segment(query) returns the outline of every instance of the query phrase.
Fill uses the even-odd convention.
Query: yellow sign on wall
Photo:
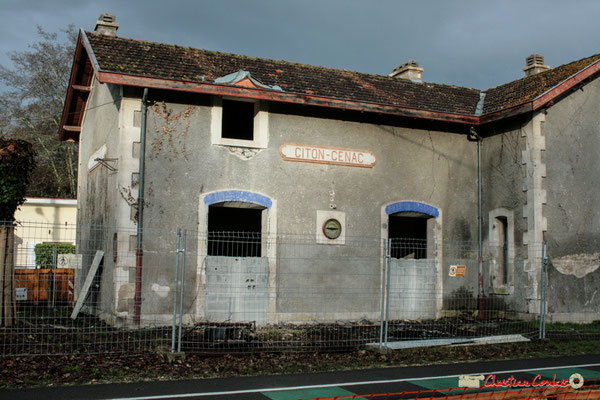
[[[466,266],[462,265],[451,265],[449,271],[449,276],[454,277],[464,277],[465,275],[466,270]]]

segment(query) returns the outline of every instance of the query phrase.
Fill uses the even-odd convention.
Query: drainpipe
[[[477,159],[478,189],[478,206],[477,210],[478,226],[478,306],[478,313],[479,319],[483,319],[484,315],[484,301],[483,278],[483,260],[482,237],[482,182],[481,159],[481,146],[482,138],[478,134],[473,126],[471,126],[469,134],[469,140],[473,140],[477,141]]]
[[[146,101],[147,103],[148,89],[144,88],[142,100],[142,105],[141,109],[142,113],[141,118],[140,141],[139,170],[138,203],[137,239],[136,262],[136,276],[134,301],[135,309],[135,325],[139,327],[141,318],[141,306],[142,300],[141,296],[142,278],[142,269],[143,253],[142,249],[143,235],[143,215],[144,193],[145,157],[146,128],[147,110]]]

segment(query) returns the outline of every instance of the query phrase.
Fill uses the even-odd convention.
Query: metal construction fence
[[[525,313],[522,297],[507,291],[516,269],[524,267],[526,251],[512,251],[510,261],[498,256],[507,252],[488,244],[480,261],[476,243],[398,238],[393,239],[345,237],[343,244],[321,243],[315,235],[280,234],[273,235],[257,232],[194,232],[182,230],[144,229],[142,249],[137,249],[137,230],[102,226],[76,226],[20,222],[2,231],[0,333],[0,355],[28,355],[158,351],[162,352],[239,353],[282,351],[330,351],[354,349],[365,346],[401,347],[418,340],[436,344],[485,343],[512,335],[508,340],[526,340],[545,335],[544,320],[547,279],[540,287],[540,314]],[[539,246],[539,264],[547,266],[544,250]]]

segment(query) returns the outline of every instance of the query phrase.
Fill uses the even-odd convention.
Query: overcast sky
[[[130,0],[0,0],[2,22],[0,26],[0,64],[10,66],[6,52],[26,50],[28,44],[37,40],[36,24],[51,32],[71,24],[92,31],[99,15],[105,11],[116,15],[119,25],[118,36],[297,62],[378,74],[388,74],[398,64],[414,58],[424,68],[423,77],[425,81],[485,89],[522,77],[526,57],[533,53],[543,54],[546,64],[553,67],[600,52],[600,0],[520,0],[516,1],[450,0],[227,0],[146,1]]]

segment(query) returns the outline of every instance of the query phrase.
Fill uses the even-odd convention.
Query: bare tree
[[[49,33],[38,27],[39,41],[30,45],[27,51],[8,53],[14,68],[0,67],[0,80],[9,89],[0,94],[0,128],[9,137],[27,140],[33,144],[37,155],[37,164],[27,191],[28,196],[75,198],[77,189],[77,156],[78,148],[76,143],[60,142],[58,138],[59,125],[69,78],[77,33],[71,24],[62,31],[61,37],[56,33]]]

